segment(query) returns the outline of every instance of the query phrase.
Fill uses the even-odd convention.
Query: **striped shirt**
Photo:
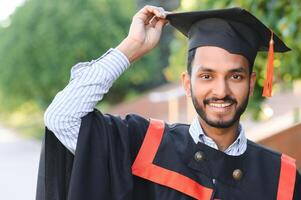
[[[47,109],[44,115],[44,122],[48,129],[52,131],[59,140],[74,154],[75,152],[78,136],[82,117],[93,111],[97,103],[102,99],[104,94],[108,92],[115,80],[128,68],[130,64],[126,56],[117,49],[109,49],[106,53],[96,60],[76,64],[71,70],[71,77],[67,86],[57,94],[52,102]],[[195,142],[201,142],[216,149],[219,149],[212,139],[206,136],[196,118],[192,123],[189,130],[192,137]],[[241,155],[246,149],[246,140],[243,129],[240,128],[239,136],[233,144],[224,152],[230,155]]]
[[[195,117],[192,122],[189,129],[189,133],[190,133],[195,143],[201,142],[215,149],[218,149],[218,147],[214,140],[207,136],[204,132],[201,126],[197,117]],[[239,126],[238,134],[239,133],[237,138],[236,139],[224,152],[225,153],[232,156],[236,156],[240,155],[244,153],[247,147],[247,139],[245,135],[244,130],[241,124]]]

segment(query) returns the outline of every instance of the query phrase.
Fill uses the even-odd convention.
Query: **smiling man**
[[[255,73],[250,71],[248,62],[246,58],[240,55],[230,53],[222,48],[211,46],[205,46],[195,49],[195,57],[188,70],[188,72],[183,73],[182,76],[183,84],[185,88],[187,96],[191,96],[193,104],[198,114],[198,120],[207,136],[209,136],[217,145],[219,150],[225,151],[237,137],[236,130],[239,130],[239,119],[240,117],[247,107],[249,96],[253,93],[256,77]]]
[[[97,60],[90,62],[77,64],[71,69],[71,81],[55,98],[45,113],[46,130],[44,151],[41,158],[37,199],[68,199],[72,200],[87,199],[110,199],[119,200],[127,199],[172,200],[197,199],[208,200],[215,199],[238,200],[301,199],[301,180],[293,159],[285,155],[272,151],[247,140],[242,126],[239,121],[247,106],[249,97],[253,92],[257,74],[253,73],[253,64],[258,51],[269,49],[271,59],[273,51],[284,52],[289,50],[281,40],[256,18],[245,10],[238,8],[180,13],[167,13],[161,8],[146,5],[133,18],[128,36],[114,49],[110,50]],[[160,38],[162,30],[167,21],[189,38],[187,71],[182,74],[182,82],[187,95],[191,98],[198,115],[190,125],[182,124],[166,124],[159,120],[148,120],[131,113],[124,118],[102,113],[94,108],[115,81],[130,64],[144,55],[156,46]],[[265,95],[270,96],[272,70],[271,65],[268,69],[268,80],[266,84]]]

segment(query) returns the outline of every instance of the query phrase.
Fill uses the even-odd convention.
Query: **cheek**
[[[230,86],[232,94],[239,100],[240,99],[244,100],[248,95],[249,91],[249,84],[247,83],[239,83],[237,84],[233,84]]]
[[[197,81],[191,83],[191,89],[192,95],[198,102],[202,102],[202,101],[206,96],[206,95],[210,93],[210,88],[209,86],[204,84],[205,83],[201,83]]]

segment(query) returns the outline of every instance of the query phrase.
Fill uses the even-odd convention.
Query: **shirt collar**
[[[195,143],[201,142],[209,146],[218,150],[218,147],[214,141],[209,137],[205,134],[201,126],[197,117],[195,117],[192,122],[189,129],[189,132],[193,139]],[[223,152],[229,155],[240,155],[244,153],[246,149],[247,145],[247,138],[246,138],[244,129],[242,125],[243,124],[239,124],[239,134],[235,141]]]

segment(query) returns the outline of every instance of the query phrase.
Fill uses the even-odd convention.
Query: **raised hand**
[[[163,8],[159,7],[151,6],[146,6],[138,11],[133,17],[128,36],[123,40],[117,48],[127,56],[130,62],[132,62],[137,59],[141,57],[155,47],[158,43],[161,37],[162,29],[167,22],[165,19],[166,13]]]

